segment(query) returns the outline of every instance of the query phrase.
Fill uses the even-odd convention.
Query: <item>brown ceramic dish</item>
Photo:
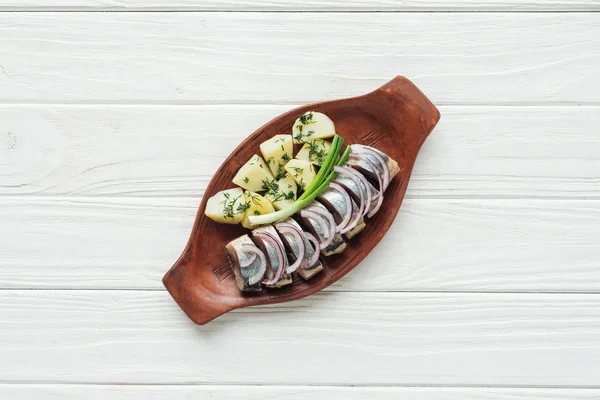
[[[260,128],[239,145],[225,161],[209,184],[200,205],[189,241],[179,259],[163,278],[164,285],[183,311],[197,324],[204,324],[233,309],[250,306],[283,302],[305,297],[334,283],[357,265],[376,246],[393,222],[402,202],[417,154],[423,142],[439,120],[439,112],[417,87],[404,77],[397,77],[375,91],[359,97],[318,103],[301,107],[281,115]],[[326,257],[324,270],[308,281],[297,278],[289,287],[278,289],[265,289],[256,294],[242,294],[235,283],[223,249],[224,244],[248,231],[239,225],[228,225],[216,223],[203,215],[207,199],[218,191],[236,186],[230,182],[238,169],[254,154],[259,154],[259,144],[276,134],[291,133],[293,122],[303,113],[311,110],[325,113],[334,121],[337,133],[342,136],[347,144],[365,144],[380,149],[398,162],[400,171],[387,190],[383,205],[377,214],[369,220],[365,229],[349,242],[349,246],[342,254]]]

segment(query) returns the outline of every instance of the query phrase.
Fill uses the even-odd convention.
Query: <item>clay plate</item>
[[[274,119],[256,131],[237,147],[225,161],[207,187],[199,208],[189,241],[179,259],[163,278],[164,285],[183,311],[197,324],[204,324],[228,311],[242,307],[283,302],[305,297],[334,283],[359,264],[377,244],[392,224],[402,202],[417,154],[422,144],[440,118],[439,111],[412,82],[403,77],[397,77],[378,89],[362,96],[307,105],[288,112]],[[344,138],[346,144],[360,143],[380,149],[398,162],[401,170],[387,189],[383,205],[377,214],[367,222],[367,227],[353,239],[342,254],[325,258],[324,270],[307,282],[297,277],[292,285],[281,289],[265,289],[255,295],[242,294],[236,286],[223,249],[224,244],[248,231],[240,225],[227,225],[217,223],[204,216],[205,205],[208,198],[217,192],[234,186],[231,181],[238,169],[254,154],[260,154],[259,144],[276,134],[291,133],[293,123],[303,113],[310,110],[323,112],[334,121],[337,133]]]

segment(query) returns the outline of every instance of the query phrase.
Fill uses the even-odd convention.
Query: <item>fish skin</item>
[[[357,202],[361,201],[360,195],[357,193],[360,193],[360,190],[357,185],[353,180],[349,178],[344,176],[338,175],[333,181],[337,183],[344,187],[353,198]],[[373,199],[380,193],[377,189],[367,181],[367,190],[369,190]],[[377,203],[377,199],[375,199],[367,206],[368,212],[373,210]],[[357,169],[358,172],[362,174],[362,172]],[[347,167],[351,165],[346,164]]]
[[[399,167],[397,162],[379,150],[369,146],[359,145],[353,145],[351,154],[346,163],[362,173],[372,181],[377,182],[379,176],[383,176],[384,167],[382,164],[380,159],[370,154],[361,151],[359,150],[369,149],[380,155],[387,166],[389,173],[389,182],[399,173]],[[369,160],[376,168],[375,172],[372,166],[366,161]]]
[[[265,225],[267,226],[260,227],[253,230],[252,233],[254,241],[257,245],[265,254],[267,261],[267,270],[264,276],[268,279],[272,279],[281,268],[286,268],[289,264],[284,245],[276,229],[271,225]],[[275,238],[283,250],[283,258],[284,260],[283,265],[279,265],[277,251],[272,245],[263,241],[262,238],[254,236],[255,234],[260,232],[269,233]],[[292,283],[292,279],[291,274],[284,272],[276,283],[269,285],[265,285],[268,287],[281,287]]]
[[[386,154],[379,150],[373,147],[364,145],[353,145],[352,148],[363,149],[369,149],[377,153],[383,158],[387,165],[390,172],[390,181],[397,175],[399,171],[399,167],[398,163]],[[369,157],[373,161],[377,160],[373,157]]]
[[[330,210],[334,216],[336,223],[340,223],[343,219],[342,215],[344,215],[348,212],[352,213],[351,221],[355,218],[359,210],[359,206],[354,200],[352,196],[350,196],[351,206],[351,210],[348,210],[344,197],[338,190],[328,187],[320,193],[317,197],[320,203]],[[350,239],[361,231],[365,226],[362,216],[356,226],[351,230],[345,233],[344,236],[346,239]]]
[[[315,250],[310,242],[304,237],[303,239],[306,250],[305,251],[305,257],[301,265],[297,270],[298,274],[304,279],[307,280],[322,270],[323,267],[319,259],[312,265],[308,265],[308,261],[314,254]],[[299,253],[299,244],[297,243],[295,238],[290,235],[284,235],[280,233],[279,235],[286,246],[294,261],[296,260]],[[288,218],[280,222],[289,223],[302,231],[302,227],[292,218]]]
[[[331,243],[325,248],[321,248],[321,253],[326,256],[343,252],[346,247],[346,243],[340,233],[335,233],[334,237]],[[299,217],[303,222],[306,227],[315,235],[320,242],[324,239],[323,231],[318,229],[320,226],[319,224],[314,222],[311,218],[305,218]],[[313,201],[310,205],[305,208],[309,211],[311,208],[318,207],[328,212],[327,208],[317,201]]]
[[[258,258],[249,266],[245,268],[240,268],[240,263],[251,256],[240,248],[244,244],[254,245],[254,244],[248,235],[243,235],[228,243],[225,247],[225,252],[233,272],[236,283],[239,289],[244,292],[256,292],[262,290],[260,279],[256,284],[250,285],[248,279],[259,271],[260,262]]]

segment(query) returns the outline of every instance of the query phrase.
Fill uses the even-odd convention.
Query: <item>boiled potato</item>
[[[265,197],[272,203],[276,210],[280,210],[291,206],[297,198],[297,186],[295,180],[286,173],[282,178],[273,181],[270,186],[270,190],[265,193]]]
[[[231,182],[251,192],[257,192],[264,191],[265,182],[269,182],[273,180],[273,176],[265,164],[264,160],[259,155],[254,155],[239,170]]]
[[[318,112],[310,111],[299,117],[295,122],[292,129],[293,142],[297,144],[304,143],[313,139],[323,139],[335,136],[335,127],[333,121],[324,114]]]
[[[265,163],[269,168],[273,175],[277,177],[285,172],[283,168],[288,161],[293,157],[293,143],[291,135],[279,134],[260,144],[260,149],[265,161]]]
[[[286,164],[285,169],[288,173],[295,181],[300,190],[304,190],[314,179],[316,175],[314,167],[309,161],[303,160],[294,159]]]
[[[275,211],[270,201],[264,197],[259,194],[253,192],[245,191],[244,194],[244,199],[245,203],[244,207],[246,210],[243,219],[241,223],[245,228],[252,229],[257,227],[250,224],[248,217],[252,215],[259,215],[271,213]]]
[[[329,153],[331,146],[331,142],[320,139],[314,139],[304,144],[300,151],[296,155],[296,159],[308,161],[317,166],[321,166],[327,157]]]
[[[232,189],[224,190],[217,193],[206,201],[205,215],[216,222],[231,224],[241,223],[245,215],[246,208],[244,205],[244,195],[241,188],[234,188]]]

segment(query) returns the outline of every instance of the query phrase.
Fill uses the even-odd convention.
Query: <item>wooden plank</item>
[[[0,310],[0,354],[4,367],[0,369],[0,381],[8,383],[46,382],[61,383],[181,383],[306,385],[499,385],[503,386],[534,385],[578,386],[596,385],[600,367],[600,295],[494,294],[402,294],[320,293],[303,300],[274,306],[242,310],[226,315],[203,327],[195,327],[177,308],[166,292],[94,291],[0,291]]]
[[[277,115],[290,109],[295,105],[161,106],[24,106],[0,105],[0,195],[95,196],[191,196],[200,199],[211,177],[226,157],[247,135]],[[477,197],[482,198],[600,198],[600,145],[597,128],[600,124],[600,107],[441,107],[442,119],[423,147],[412,176],[407,198]]]
[[[595,0],[576,0],[572,1],[562,0],[489,0],[485,1],[469,0],[454,0],[450,1],[434,0],[378,0],[374,1],[356,0],[332,0],[324,1],[310,0],[302,1],[262,0],[258,1],[244,0],[211,0],[207,1],[191,0],[168,1],[164,0],[122,0],[118,2],[107,0],[55,0],[51,4],[38,0],[0,0],[0,11],[107,11],[139,11],[143,10],[168,11],[274,11],[282,12],[337,11],[591,11],[598,10],[600,5]]]
[[[52,13],[0,13],[0,102],[129,102],[208,103],[275,102],[298,103],[356,95],[371,91],[399,73],[409,77],[437,104],[544,103],[600,103],[600,40],[600,27],[595,13],[227,13]]]
[[[349,400],[362,400],[369,398],[384,400],[410,399],[415,400],[562,400],[596,400],[600,395],[599,389],[514,388],[447,388],[409,387],[336,387],[292,386],[230,386],[208,385],[109,385],[11,384],[0,384],[0,398],[14,400],[25,399],[48,400],[79,400],[83,398],[90,400],[170,400],[174,398],[182,400],[237,400],[242,398],[248,400],[275,400],[283,397],[287,400],[327,400],[341,398]]]
[[[600,290],[600,248],[597,244],[600,221],[600,201],[526,200],[433,200],[407,199],[395,223],[379,245],[361,265],[334,286],[332,290],[374,291],[543,291],[596,292]],[[198,201],[194,199],[149,198],[125,199],[97,198],[67,199],[3,198],[0,202],[0,288],[125,288],[162,289],[160,279],[178,257],[186,242],[193,223]]]

